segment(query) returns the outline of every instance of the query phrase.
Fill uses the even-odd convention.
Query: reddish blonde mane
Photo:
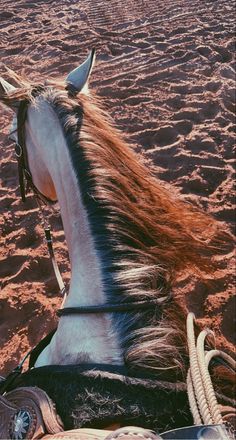
[[[80,134],[80,142],[93,166],[91,171],[95,179],[97,188],[96,196],[105,201],[112,208],[113,214],[121,219],[119,233],[129,237],[133,246],[133,251],[138,253],[146,265],[156,265],[164,270],[169,281],[174,281],[180,272],[188,268],[199,275],[202,271],[206,274],[212,272],[214,264],[208,252],[216,251],[216,244],[223,235],[218,222],[195,206],[177,199],[172,192],[167,190],[162,183],[153,176],[137,155],[125,142],[118,131],[114,128],[107,114],[98,106],[95,98],[82,96],[77,99],[83,109],[84,117],[82,128]]]

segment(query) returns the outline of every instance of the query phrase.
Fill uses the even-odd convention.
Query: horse
[[[217,221],[209,215],[192,205],[179,199],[159,181],[141,160],[133,148],[128,145],[96,95],[90,91],[89,80],[95,60],[95,53],[93,49],[85,62],[68,74],[66,79],[49,79],[31,82],[8,69],[9,80],[0,79],[0,101],[18,114],[23,102],[26,106],[25,118],[22,123],[27,157],[27,166],[23,172],[30,174],[31,185],[37,197],[46,199],[50,203],[59,203],[71,268],[71,277],[69,290],[62,307],[57,329],[35,359],[33,371],[26,378],[24,384],[39,385],[53,394],[51,387],[52,375],[58,375],[60,383],[63,371],[70,375],[70,398],[71,402],[77,397],[71,391],[76,385],[71,375],[77,365],[81,374],[85,370],[86,390],[91,379],[103,381],[103,376],[93,371],[96,365],[100,371],[108,371],[110,379],[118,373],[117,391],[122,389],[120,372],[126,371],[132,387],[140,390],[144,381],[153,394],[153,383],[158,383],[163,392],[160,397],[163,401],[155,420],[165,413],[161,427],[168,428],[185,425],[191,422],[191,415],[188,411],[183,380],[186,374],[187,354],[184,326],[184,312],[173,298],[172,287],[178,277],[186,271],[202,277],[211,273],[214,263],[209,256],[221,236],[221,229]],[[66,415],[66,411],[60,410],[67,428],[82,426],[78,419],[78,410],[75,417]],[[10,137],[19,143],[19,119],[14,116]],[[114,402],[110,402],[104,416],[115,418]],[[148,426],[152,423],[142,414],[142,422]],[[109,385],[104,377],[103,389]],[[80,393],[84,399],[84,383]],[[151,405],[154,406],[154,392]],[[89,420],[85,426],[91,426]]]

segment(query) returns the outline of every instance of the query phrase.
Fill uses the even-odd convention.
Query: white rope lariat
[[[187,319],[187,335],[190,363],[190,367],[187,376],[187,389],[189,402],[195,425],[204,424],[223,424],[224,422],[219,405],[217,401],[208,368],[211,361],[215,356],[223,358],[229,365],[232,369],[236,370],[236,361],[227,354],[219,350],[211,350],[206,353],[204,348],[206,337],[210,335],[214,337],[214,333],[208,329],[203,330],[199,335],[196,344],[194,330],[194,325],[195,317],[193,313],[189,313]]]

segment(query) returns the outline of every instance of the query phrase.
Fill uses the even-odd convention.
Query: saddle
[[[75,430],[65,431],[61,420],[56,411],[55,405],[45,391],[37,387],[21,387],[7,393],[3,396],[0,396],[0,440],[19,440],[28,439],[32,440],[43,439],[48,440],[55,439],[60,440],[64,439],[83,440],[108,440],[119,439],[119,437],[125,437],[125,440],[145,439],[154,440],[161,438],[148,430],[135,427],[122,428],[114,431],[105,430],[89,429],[84,428]]]
[[[218,438],[224,440],[229,440],[233,438],[223,425],[205,425],[189,427],[166,432],[159,435],[147,429],[129,426],[111,430],[111,426],[103,430],[83,428],[73,430],[65,431],[61,420],[56,411],[55,405],[46,392],[37,387],[21,387],[0,396],[0,440],[21,440],[26,439],[35,440],[39,439],[50,440],[61,440],[65,439],[76,440],[140,440],[144,439],[148,440],[195,439],[209,440],[214,438]]]

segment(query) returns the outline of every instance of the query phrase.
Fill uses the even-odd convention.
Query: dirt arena
[[[201,206],[233,230],[234,212],[233,182],[234,112],[234,1],[178,0],[125,0],[59,0],[53,1],[1,0],[0,23],[1,34],[0,45],[1,75],[5,65],[32,78],[66,76],[69,71],[83,61],[92,47],[97,49],[97,60],[90,84],[104,100],[118,127],[152,165],[152,160],[157,176],[190,201]],[[0,109],[1,172],[0,176],[1,236],[0,274],[1,278],[0,315],[1,374],[8,372],[23,355],[56,325],[55,311],[60,303],[57,286],[47,252],[37,207],[33,196],[29,195],[25,204],[21,201],[18,187],[17,168],[13,145],[7,138],[11,116],[11,111]],[[186,275],[176,287],[174,293],[185,309],[193,311],[201,325],[208,325],[216,332],[218,345],[232,353],[234,349],[234,319],[235,313],[233,279],[234,265],[233,245],[229,245],[221,254],[218,271],[214,275],[214,282],[210,289]],[[67,282],[70,278],[67,250],[58,209],[47,210],[54,231],[55,249],[59,265]]]

